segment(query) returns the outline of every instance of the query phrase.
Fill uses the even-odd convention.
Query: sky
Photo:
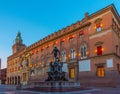
[[[20,31],[22,36],[23,42],[27,46],[28,46],[34,43],[48,35],[68,26],[79,21],[83,18],[85,13],[87,12],[90,14],[91,14],[113,3],[115,6],[119,14],[120,14],[120,0],[0,0],[0,57],[2,60],[2,68],[5,68],[7,63],[7,57],[11,55],[12,53],[12,46],[14,42],[16,36],[18,32],[19,31]]]

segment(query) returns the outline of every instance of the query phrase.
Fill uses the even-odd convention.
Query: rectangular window
[[[104,71],[104,67],[102,66],[98,66],[97,69],[97,76],[100,77],[104,77],[105,73]]]
[[[96,31],[99,32],[102,30],[101,23],[97,23],[99,24],[96,24]]]
[[[50,59],[50,57],[46,57],[46,64],[49,65]]]
[[[42,48],[41,50],[41,54],[43,55],[44,54],[44,50]]]
[[[69,41],[72,42],[73,42],[73,38],[70,38]]]
[[[64,41],[61,41],[61,46],[65,45],[64,44]]]
[[[70,70],[70,78],[74,79],[75,77],[75,70],[76,69],[72,68]]]
[[[84,37],[84,31],[82,31],[84,30],[80,31],[79,35],[81,39],[82,38]]]
[[[102,55],[102,46],[98,46],[97,49],[97,55]]]
[[[49,51],[50,47],[48,46],[46,50],[47,50],[47,53],[49,53]]]

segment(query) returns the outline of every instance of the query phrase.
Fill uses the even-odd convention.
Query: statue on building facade
[[[28,67],[29,63],[28,58],[25,62],[26,67]]]

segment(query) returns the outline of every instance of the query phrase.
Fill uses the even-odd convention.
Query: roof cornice
[[[108,11],[111,11],[115,16],[119,23],[120,25],[120,17],[114,5],[115,4],[112,4],[108,6],[90,15],[89,16],[88,18],[89,20],[94,18],[95,17],[96,17]]]

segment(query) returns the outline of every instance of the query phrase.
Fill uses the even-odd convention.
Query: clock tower
[[[26,48],[25,44],[23,44],[23,41],[21,37],[21,33],[19,31],[16,37],[14,45],[12,46],[13,54],[19,51],[24,49],[25,48]]]

